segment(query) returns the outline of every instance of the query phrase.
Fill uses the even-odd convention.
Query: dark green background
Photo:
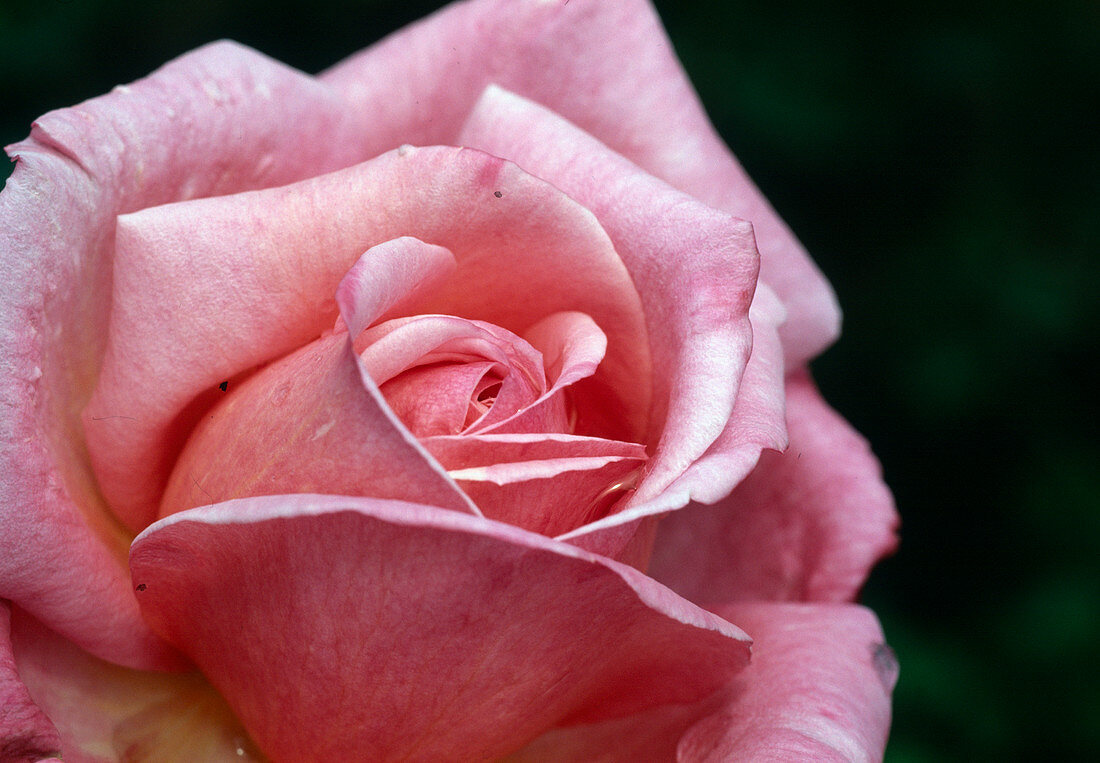
[[[813,366],[826,395],[873,441],[904,520],[901,553],[876,569],[864,599],[878,611],[902,665],[888,760],[1065,760],[1100,755],[1100,580],[1097,574],[1098,500],[1097,387],[1085,367],[1098,350],[1098,279],[1100,90],[1100,3],[1054,0],[1030,5],[935,1],[904,10],[870,1],[823,9],[815,2],[657,2],[674,42],[717,127],[835,284],[846,312],[845,337]],[[37,114],[105,92],[212,38],[232,37],[309,72],[317,71],[439,5],[433,2],[385,0],[122,2],[118,0],[0,1],[0,141],[20,140]]]

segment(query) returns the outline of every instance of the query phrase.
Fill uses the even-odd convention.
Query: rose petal
[[[783,319],[784,311],[767,285],[759,285],[749,312],[754,334],[753,346],[732,414],[724,430],[701,458],[659,496],[639,504],[629,503],[605,518],[558,537],[590,551],[621,558],[623,544],[629,543],[643,520],[683,508],[692,500],[713,502],[724,498],[755,467],[764,449],[783,450],[788,441],[784,416],[785,400],[782,350],[776,329]],[[640,548],[639,569],[646,569],[650,547]],[[693,559],[697,551],[688,545],[677,545],[677,551]],[[682,560],[673,558],[669,553],[669,564],[680,564]]]
[[[545,390],[546,380],[542,357],[534,348],[514,334],[491,324],[445,315],[423,315],[410,318],[392,320],[374,327],[356,339],[356,347],[362,346],[361,358],[370,377],[381,383],[390,382],[411,367],[443,362],[478,363],[490,360],[501,377],[501,386],[492,409],[474,427],[494,418],[506,418],[536,402]]]
[[[637,294],[609,239],[591,214],[558,190],[513,165],[475,151],[449,148],[406,149],[296,185],[145,210],[120,219],[115,274],[116,295],[108,349],[96,394],[85,413],[88,441],[103,491],[132,527],[141,527],[165,481],[169,465],[198,409],[186,407],[199,395],[216,393],[218,383],[307,342],[334,324],[332,296],[341,277],[365,249],[396,237],[409,236],[450,249],[458,264],[454,275],[426,301],[404,307],[411,313],[440,313],[475,317],[519,334],[544,315],[570,310],[588,313],[614,342],[596,377],[604,390],[624,390],[619,431],[602,434],[630,440],[645,424],[649,388],[626,383],[630,379],[649,379],[647,345]]]
[[[506,754],[551,727],[624,716],[664,704],[693,702],[728,682],[745,661],[748,646],[738,630],[677,597],[634,570],[522,530],[462,514],[397,502],[329,496],[271,496],[193,510],[160,521],[135,540],[130,561],[144,613],[156,629],[191,656],[237,711],[254,738],[269,755],[285,759],[363,758],[475,759]]]
[[[474,409],[473,402],[479,388],[498,377],[490,371],[498,367],[494,362],[479,362],[438,364],[416,367],[403,372],[380,386],[380,390],[388,405],[417,438],[459,434],[485,413]]]
[[[452,274],[456,266],[453,254],[445,248],[424,243],[415,238],[406,236],[379,244],[362,255],[343,277],[336,291],[336,301],[343,319],[352,319],[354,324],[344,324],[353,339],[388,312],[400,310],[402,305],[423,298]]]
[[[0,264],[8,283],[21,285],[0,296],[0,407],[5,438],[0,455],[0,525],[5,529],[0,564],[0,593],[98,655],[130,665],[163,666],[172,662],[171,652],[148,631],[133,602],[124,560],[130,539],[103,505],[85,452],[79,413],[91,395],[104,345],[110,301],[111,263],[116,215],[146,206],[193,196],[226,193],[292,181],[347,164],[354,148],[348,131],[362,128],[347,119],[344,105],[326,86],[237,44],[221,42],[191,52],[143,80],[70,109],[51,112],[37,120],[28,139],[7,149],[18,165],[0,195]]]
[[[533,403],[522,410],[508,416],[498,415],[496,406],[471,430],[479,433],[608,431],[604,423],[619,409],[616,399],[598,386],[580,387],[576,383],[593,378],[607,350],[607,337],[589,316],[574,311],[547,316],[525,332],[525,338],[542,355],[543,373],[551,386]],[[565,411],[563,391],[570,387],[574,402],[573,423],[560,421],[560,413]]]
[[[616,487],[630,481],[645,463],[645,448],[638,444],[564,435],[481,434],[453,437],[432,437],[423,441],[424,446],[443,466],[486,517],[551,536],[565,532],[594,519],[611,508],[614,499],[623,497]]]
[[[357,54],[321,75],[322,80],[338,89],[364,124],[360,144],[364,158],[403,143],[452,143],[467,113],[487,85],[494,83],[549,107],[649,172],[711,206],[752,222],[761,255],[761,276],[781,297],[791,316],[781,330],[788,366],[795,367],[817,354],[838,336],[840,315],[832,288],[714,131],[650,3],[643,0],[608,2],[511,2],[507,0],[484,0],[455,4]]]
[[[175,465],[160,508],[163,516],[189,508],[247,496],[328,490],[338,493],[421,501],[452,510],[475,513],[479,512],[393,415],[355,355],[347,332],[320,339],[262,370],[235,389],[199,423]]]
[[[657,496],[709,447],[727,422],[752,343],[748,314],[756,279],[757,259],[750,225],[707,207],[641,171],[559,117],[530,102],[494,87],[488,89],[479,101],[459,138],[463,143],[514,159],[557,185],[594,212],[614,242],[642,296],[653,353],[655,381],[655,423],[664,422],[660,441],[635,500],[641,502]]]
[[[765,453],[756,469],[730,497],[714,506],[692,506],[663,520],[649,573],[693,601],[728,601],[750,599],[801,601],[849,601],[858,593],[872,565],[896,547],[897,516],[891,494],[881,480],[881,468],[862,437],[822,400],[807,374],[801,373],[787,377],[787,416],[791,445],[785,453]]]
[[[31,762],[60,755],[61,739],[55,726],[31,698],[19,672],[12,651],[11,636],[11,615],[8,603],[0,600],[0,759],[14,763]]]
[[[677,759],[713,763],[735,760],[881,761],[890,723],[890,696],[897,677],[897,664],[874,615],[864,608],[848,605],[745,603],[716,608],[717,613],[745,628],[754,638],[752,662],[737,680],[740,690],[726,708],[694,726],[680,742]]]
[[[16,663],[31,695],[56,726],[64,760],[99,762],[124,760],[245,761],[262,759],[223,699],[198,672],[172,673],[137,671],[98,660],[19,610],[13,613],[12,629]]]
[[[501,759],[499,763],[636,763],[640,761],[676,761],[677,746],[681,737],[693,724],[713,711],[710,702],[688,705],[666,705],[628,717],[552,730],[541,736],[516,753]]]

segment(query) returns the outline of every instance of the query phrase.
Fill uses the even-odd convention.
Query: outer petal
[[[830,287],[803,249],[716,134],[680,66],[655,12],[647,0],[551,0],[544,2],[482,0],[453,5],[354,56],[322,75],[323,80],[339,89],[365,124],[361,147],[366,157],[405,142],[450,142],[484,86],[494,83],[548,106],[651,173],[708,204],[753,222],[761,255],[761,277],[778,291],[791,316],[781,332],[789,366],[799,365],[829,344],[838,334],[840,313]]]
[[[756,282],[757,258],[750,225],[707,207],[645,173],[559,117],[530,102],[496,88],[489,88],[476,106],[461,135],[462,142],[514,160],[557,185],[594,212],[621,254],[642,296],[654,360],[654,421],[661,438],[634,501],[642,502],[660,494],[707,450],[722,430],[731,413],[739,381],[748,359],[752,340],[748,312]]]
[[[13,614],[13,639],[16,663],[32,697],[58,728],[64,760],[77,763],[115,763],[119,761],[154,761],[172,763],[246,761],[263,759],[223,700],[204,678],[194,670],[186,673],[167,673],[133,670],[99,660],[48,629],[19,609]]]
[[[898,519],[890,492],[882,482],[880,467],[863,438],[824,402],[804,372],[787,378],[787,408],[791,447],[784,453],[765,453],[757,467],[729,498],[714,506],[691,506],[662,521],[649,573],[694,601],[728,601],[750,599],[801,601],[849,601],[856,595],[873,563],[894,549]]]
[[[481,319],[519,333],[545,315],[571,309],[589,314],[615,342],[596,376],[604,390],[630,390],[630,396],[616,399],[624,431],[611,434],[628,438],[644,426],[649,388],[630,385],[628,379],[648,378],[645,334],[637,293],[608,238],[591,213],[548,184],[503,161],[472,150],[410,147],[342,171],[291,186],[150,209],[120,220],[110,341],[96,394],[85,414],[88,441],[104,493],[134,528],[146,523],[186,429],[201,409],[195,396],[215,392],[219,383],[303,344],[334,324],[336,285],[363,251],[381,242],[408,235],[451,250],[458,264],[454,276],[432,292],[431,299],[404,307],[411,313],[445,313]]]
[[[55,727],[32,700],[19,674],[13,654],[10,636],[10,609],[7,602],[0,601],[0,760],[18,763],[37,761],[43,758],[59,755],[61,748],[61,739]]]
[[[738,630],[683,600],[630,568],[506,525],[413,504],[326,496],[272,496],[179,513],[151,527],[134,541],[131,564],[144,614],[159,632],[186,651],[227,698],[260,746],[275,759],[480,759],[508,753],[551,727],[625,716],[660,705],[695,701],[727,683],[747,658],[746,643]]]
[[[138,615],[124,567],[129,537],[107,514],[83,449],[79,414],[93,390],[106,331],[116,215],[172,200],[285,183],[350,163],[351,131],[362,129],[346,120],[344,106],[326,86],[236,44],[218,43],[186,55],[146,79],[70,109],[50,113],[35,122],[30,139],[7,149],[19,163],[0,196],[0,264],[7,286],[0,297],[0,524],[5,530],[0,555],[0,597],[8,597],[97,654],[131,665],[162,665],[171,659]]]
[[[714,763],[735,760],[770,761],[830,761],[841,763],[882,760],[890,721],[890,695],[897,678],[897,662],[883,639],[879,625],[871,611],[851,605],[807,605],[760,603],[745,603],[716,608],[717,613],[744,627],[754,638],[752,662],[735,683],[739,688],[726,708],[694,726],[679,743],[678,760]]]
[[[347,332],[321,338],[257,373],[228,394],[225,401],[202,419],[176,463],[164,495],[161,516],[190,508],[248,496],[330,490],[335,493],[421,501],[457,511],[479,513],[391,412],[355,354]]]

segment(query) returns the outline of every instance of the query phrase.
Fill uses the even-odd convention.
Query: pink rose
[[[2,398],[0,522],[0,758],[26,761],[63,751],[67,760],[143,760],[169,749],[181,759],[366,760],[868,760],[882,756],[896,667],[873,614],[852,603],[870,566],[895,545],[893,503],[865,442],[819,398],[805,363],[836,338],[840,317],[828,284],[710,127],[651,7],[643,0],[476,0],[451,6],[313,78],[226,41],[195,50],[133,85],[38,120],[27,140],[7,150],[19,162],[0,199]]]

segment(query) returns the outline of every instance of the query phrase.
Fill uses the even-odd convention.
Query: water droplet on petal
[[[584,514],[584,520],[582,524],[587,524],[598,520],[612,513],[612,509],[621,501],[629,495],[634,492],[640,480],[643,470],[639,468],[612,483],[602,490],[592,501]]]

